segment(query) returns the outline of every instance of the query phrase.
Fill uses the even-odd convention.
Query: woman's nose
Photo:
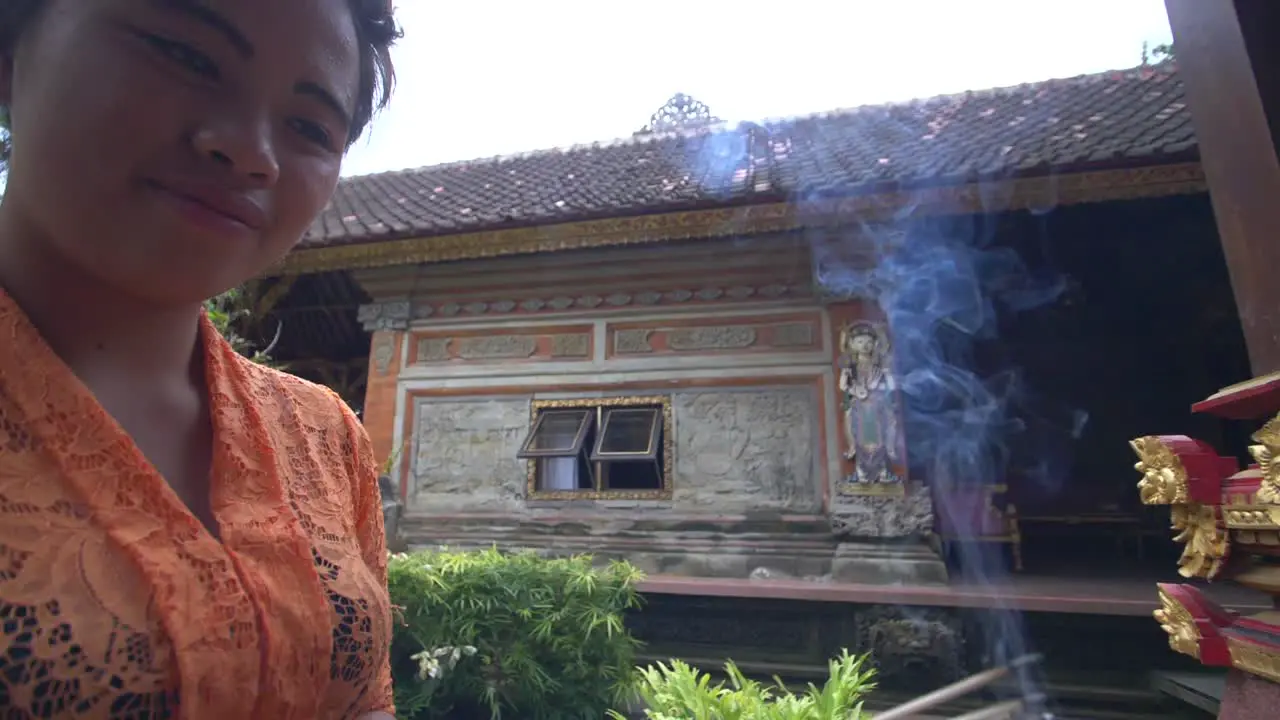
[[[273,185],[279,176],[279,164],[273,147],[270,129],[266,122],[238,120],[224,119],[208,123],[195,134],[194,141],[196,152],[231,170],[240,176],[262,185]]]

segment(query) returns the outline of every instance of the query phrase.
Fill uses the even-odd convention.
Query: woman
[[[8,182],[0,212],[0,706],[10,718],[388,718],[393,711],[387,662],[391,622],[376,468],[365,433],[349,409],[330,391],[250,363],[234,353],[201,313],[203,300],[252,278],[288,252],[332,196],[344,152],[387,98],[392,72],[388,50],[397,35],[389,0],[0,0],[0,98],[11,127]]]

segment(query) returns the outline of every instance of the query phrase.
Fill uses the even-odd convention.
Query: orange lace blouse
[[[0,291],[0,710],[0,716],[12,718],[245,720],[344,719],[375,711],[393,712],[389,666],[391,616],[386,587],[386,553],[376,467],[366,435],[353,412],[330,390],[252,363],[237,355],[205,319],[202,331],[216,440],[210,497],[222,540],[215,539],[187,509],[130,439],[51,350],[15,303]]]

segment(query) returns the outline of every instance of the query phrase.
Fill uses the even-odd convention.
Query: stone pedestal
[[[934,511],[931,492],[921,483],[908,483],[902,496],[873,496],[840,494],[832,498],[830,513],[831,531],[840,541],[832,559],[831,574],[833,581],[872,584],[945,584],[948,579],[946,567],[936,548],[927,541],[933,530]]]
[[[944,585],[949,581],[946,566],[936,552],[923,541],[909,540],[896,542],[845,541],[837,546],[831,564],[831,579],[836,582],[867,584],[913,585]]]

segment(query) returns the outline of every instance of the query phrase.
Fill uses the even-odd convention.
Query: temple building
[[[1169,551],[1167,519],[1145,510],[1134,492],[1126,440],[1156,428],[1192,426],[1218,440],[1233,432],[1190,416],[1183,396],[1203,396],[1248,374],[1248,361],[1182,81],[1169,64],[758,123],[725,124],[700,102],[679,94],[640,131],[621,140],[346,179],[302,245],[256,286],[262,309],[281,329],[276,355],[301,374],[342,386],[362,416],[404,508],[396,533],[406,546],[508,547],[625,558],[647,571],[651,606],[703,618],[677,628],[650,621],[641,635],[692,658],[724,642],[746,643],[761,667],[822,663],[836,641],[877,652],[888,678],[926,668],[944,679],[982,662],[972,614],[992,600],[974,573],[1013,573],[998,593],[1012,610],[1054,614],[1036,644],[1085,654],[1116,683],[1137,683],[1134,657],[1160,630],[1090,618],[1146,616],[1157,606],[1151,583],[1131,576]],[[1081,632],[1138,639],[1127,648],[1078,648]],[[1153,353],[1183,359],[1153,372]],[[1253,596],[1221,598],[1223,604],[1246,608]]]

